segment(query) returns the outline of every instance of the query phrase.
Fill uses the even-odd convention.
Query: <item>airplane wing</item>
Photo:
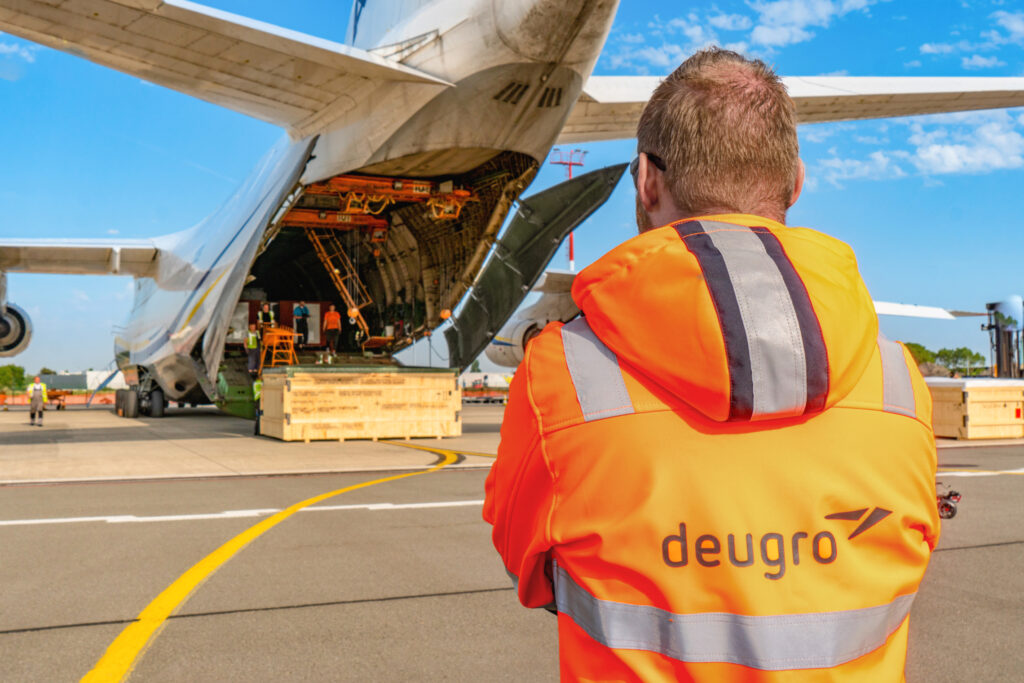
[[[14,239],[0,238],[0,273],[9,272],[64,274],[102,274],[129,275],[137,277],[151,277],[155,275],[159,250],[153,242],[146,240],[76,240]]]
[[[324,118],[332,118],[355,106],[352,95],[366,80],[387,80],[447,87],[447,82],[368,52],[182,0],[1,0],[0,5],[0,30],[89,60],[280,126],[297,136]]]
[[[796,104],[799,123],[830,122],[1024,106],[1024,78],[1015,77],[790,77],[782,79]],[[559,144],[633,138],[641,111],[662,78],[656,77],[640,77],[592,76],[587,82],[558,139]]]
[[[988,315],[984,312],[974,312],[955,310],[949,310],[938,307],[907,304],[890,302],[874,301],[876,314],[904,317],[926,318],[948,320],[964,317],[983,317]]]
[[[570,292],[576,273],[574,272],[555,269],[549,269],[544,272],[534,286],[531,291],[535,292],[555,294],[565,294]]]

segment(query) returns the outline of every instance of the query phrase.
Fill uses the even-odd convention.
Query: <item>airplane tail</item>
[[[354,0],[345,42],[355,47],[368,50],[392,42],[383,39],[392,28],[406,20],[423,7],[437,1],[435,0]]]

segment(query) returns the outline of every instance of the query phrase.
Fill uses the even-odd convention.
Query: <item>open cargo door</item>
[[[607,200],[628,166],[619,164],[590,172],[520,200],[518,209],[505,233],[496,244],[489,260],[471,289],[461,310],[444,334],[448,345],[450,367],[462,370],[474,360],[512,315],[543,272],[565,238]]]

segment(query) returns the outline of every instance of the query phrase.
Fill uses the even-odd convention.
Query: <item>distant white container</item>
[[[970,378],[941,378],[927,377],[926,381],[933,400],[933,429],[937,437],[964,439],[1024,438],[1024,379]]]

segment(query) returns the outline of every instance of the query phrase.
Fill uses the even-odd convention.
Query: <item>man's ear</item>
[[[797,201],[801,194],[805,179],[805,166],[803,160],[798,158],[798,164],[796,178],[792,194],[789,202],[787,208],[792,207]]]
[[[641,204],[647,213],[650,214],[656,210],[661,200],[657,179],[657,171],[650,162],[646,154],[641,153],[639,156],[637,187],[638,196]]]

